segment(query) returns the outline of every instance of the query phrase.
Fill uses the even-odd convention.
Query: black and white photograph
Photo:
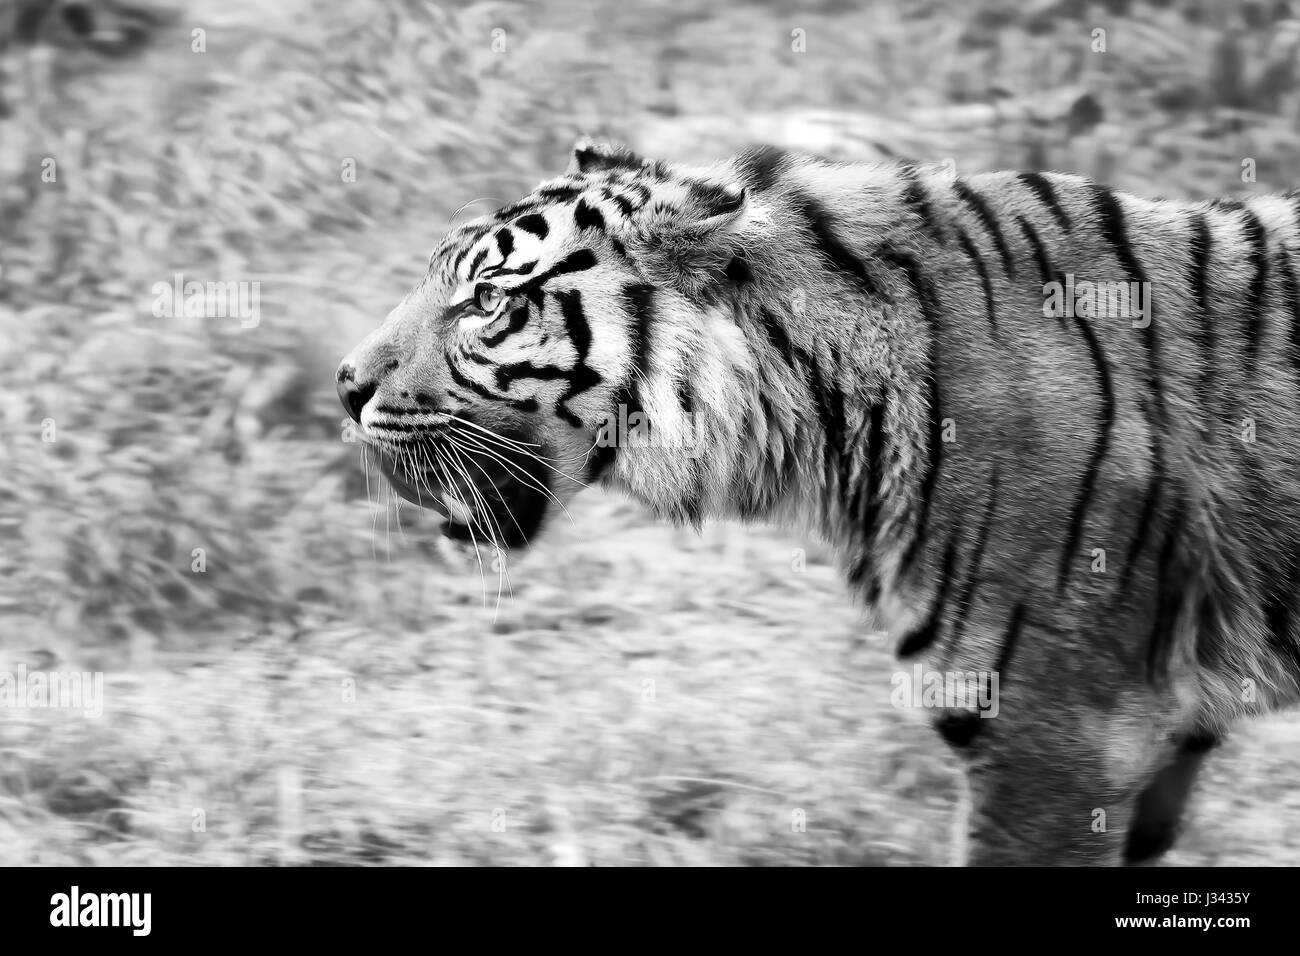
[[[1300,4],[1286,0],[486,0],[0,0],[0,867],[78,873],[31,920],[54,927],[149,928],[143,901],[99,895],[96,870],[467,867],[1006,867],[1139,868],[1178,897],[1142,890],[1091,910],[1098,924],[1236,933],[1251,926],[1250,885],[1219,873],[1300,864],[1300,95]]]

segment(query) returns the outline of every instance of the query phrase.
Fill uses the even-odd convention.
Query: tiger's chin
[[[524,550],[536,539],[554,501],[546,470],[536,459],[501,448],[489,452],[460,449],[433,454],[432,449],[415,446],[398,446],[392,450],[378,448],[378,467],[391,488],[403,499],[422,508],[432,510],[444,519],[440,530],[447,538],[483,549]]]

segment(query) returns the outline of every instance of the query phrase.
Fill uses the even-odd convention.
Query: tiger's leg
[[[1206,732],[1195,732],[1183,738],[1177,743],[1170,761],[1158,770],[1139,796],[1135,819],[1129,831],[1125,852],[1125,863],[1138,864],[1155,860],[1170,848],[1178,836],[1181,820],[1197,774],[1206,756],[1220,741],[1216,735]]]

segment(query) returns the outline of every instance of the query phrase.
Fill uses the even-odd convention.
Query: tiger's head
[[[567,173],[490,215],[456,227],[433,252],[425,279],[338,366],[337,387],[342,404],[360,427],[390,485],[405,499],[438,510],[447,520],[444,532],[454,538],[508,548],[527,546],[552,513],[582,486],[597,480],[621,482],[666,518],[697,523],[704,514],[734,511],[734,473],[747,449],[768,436],[754,433],[763,382],[732,313],[734,293],[751,278],[747,255],[762,215],[735,163],[695,170],[643,160],[625,149],[579,142]]]

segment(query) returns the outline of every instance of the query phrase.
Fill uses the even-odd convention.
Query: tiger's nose
[[[356,371],[352,363],[344,362],[340,366],[336,375],[337,390],[341,403],[355,421],[360,423],[362,410],[375,393],[378,386],[374,383],[358,383],[356,379]]]

